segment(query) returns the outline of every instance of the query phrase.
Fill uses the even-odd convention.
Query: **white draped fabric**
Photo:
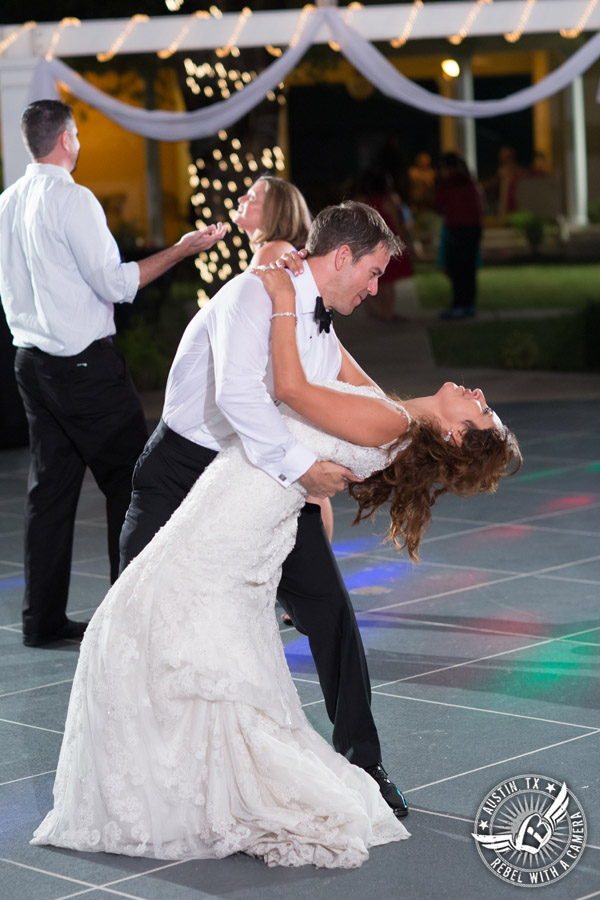
[[[206,137],[228,127],[247,113],[281,82],[309,48],[324,24],[328,26],[332,39],[340,46],[340,50],[359,72],[385,95],[434,115],[480,118],[501,115],[521,110],[549,97],[563,89],[584,72],[600,57],[600,32],[593,37],[556,70],[534,85],[497,100],[475,101],[452,100],[427,91],[404,76],[370,43],[345,22],[338,8],[320,8],[310,16],[298,42],[267,68],[249,85],[229,99],[190,113],[138,109],[115,99],[98,90],[60,60],[41,60],[35,71],[31,92],[31,100],[58,97],[56,81],[63,82],[75,96],[98,109],[127,130],[156,140],[177,141]]]

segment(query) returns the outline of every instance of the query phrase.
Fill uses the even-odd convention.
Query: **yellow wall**
[[[143,242],[148,239],[145,139],[120,127],[94,108],[66,94],[65,99],[72,105],[79,130],[81,145],[81,153],[75,177],[76,181],[90,188],[104,206],[111,229],[117,232],[122,224],[133,227]],[[187,142],[167,143],[160,143],[161,187],[163,210],[164,237],[167,243],[172,243],[186,230],[190,230],[189,199],[192,192],[188,184],[187,167],[190,161]],[[84,77],[100,90],[134,106],[143,106],[144,82],[135,72],[119,73],[108,71],[104,73],[91,72],[83,73]],[[184,110],[183,100],[179,91],[175,71],[163,70],[156,91],[157,106],[162,109]]]

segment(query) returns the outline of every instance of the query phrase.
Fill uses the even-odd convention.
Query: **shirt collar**
[[[311,270],[308,260],[304,260],[304,272],[293,280],[296,286],[296,306],[301,315],[309,314],[313,316],[314,312],[316,299],[319,294],[319,290]]]
[[[26,174],[28,177],[32,177],[36,175],[49,175],[57,178],[61,178],[67,181],[73,182],[74,180],[71,175],[64,167],[53,164],[47,164],[34,162],[29,164],[26,170]]]

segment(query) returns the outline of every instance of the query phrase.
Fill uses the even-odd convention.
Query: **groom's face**
[[[376,295],[378,288],[378,279],[383,273],[389,261],[390,254],[383,244],[379,244],[373,252],[362,256],[358,261],[353,261],[350,251],[341,258],[330,296],[324,298],[326,307],[334,310],[343,315],[350,315],[355,308],[369,295]]]

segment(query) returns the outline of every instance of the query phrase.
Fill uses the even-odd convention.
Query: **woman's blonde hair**
[[[264,175],[257,180],[266,182],[266,189],[264,199],[260,226],[252,236],[252,242],[254,246],[277,240],[286,241],[299,249],[305,245],[311,223],[311,217],[305,199],[297,187],[282,179],[274,176]]]
[[[501,477],[516,474],[522,464],[522,458],[515,435],[506,428],[477,429],[473,426],[465,434],[460,446],[444,440],[436,423],[425,419],[412,421],[408,435],[403,435],[399,442],[410,436],[410,443],[386,468],[363,481],[349,484],[349,493],[359,503],[359,509],[353,524],[373,515],[382,504],[390,502],[390,525],[386,540],[392,540],[399,550],[406,548],[411,559],[418,561],[417,551],[425,531],[431,521],[431,508],[442,494],[451,493],[461,497],[471,496],[479,492],[495,492]]]

